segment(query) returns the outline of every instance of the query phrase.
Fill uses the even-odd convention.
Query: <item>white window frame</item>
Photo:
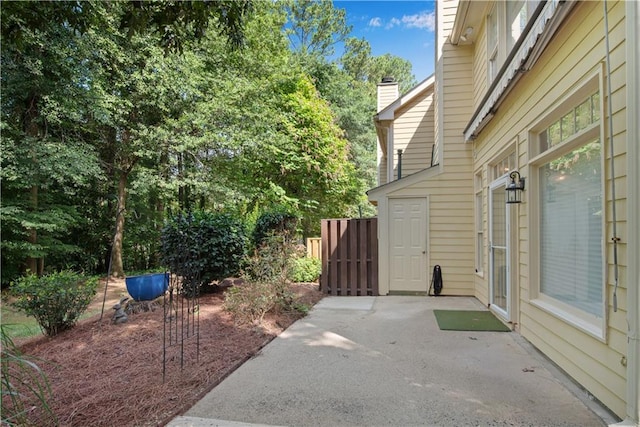
[[[514,20],[524,14],[528,23],[531,18],[540,1],[538,0],[524,0],[522,6],[515,15],[509,17],[509,5],[523,1],[495,1],[486,17],[487,62],[487,68],[488,84],[490,85],[497,76],[500,69],[521,35],[526,23],[519,25],[519,34],[514,38],[513,30]],[[494,47],[490,45],[490,32],[494,26],[496,39]]]
[[[486,18],[486,29],[487,51],[487,68],[488,84],[490,85],[497,76],[501,64],[504,60],[500,54],[500,29],[501,25],[500,12],[502,8],[498,7],[501,3],[496,1]],[[493,31],[495,35],[495,41],[493,45],[491,45],[492,35],[491,37]]]
[[[603,119],[604,115],[604,107],[602,73],[599,71],[586,80],[582,85],[572,91],[555,105],[529,132],[529,151],[532,155],[529,164],[530,177],[528,186],[530,201],[528,213],[531,219],[530,230],[539,230],[530,233],[531,255],[530,288],[530,303],[605,343],[607,336],[606,318],[608,302],[607,298],[606,263],[606,215],[602,215],[602,285],[601,316],[596,316],[544,294],[541,290],[540,275],[540,239],[539,235],[540,225],[540,190],[537,186],[540,168],[547,163],[582,146],[595,139],[599,139],[603,145],[600,158],[602,175],[601,192],[604,213],[607,204],[606,193],[605,159],[606,155],[603,144],[605,140]],[[596,91],[600,91],[600,120],[575,134],[566,140],[540,153],[539,134],[573,108],[577,106]]]
[[[482,170],[479,170],[474,176],[475,200],[475,249],[475,271],[478,276],[484,277],[485,244],[484,233],[484,192],[482,174]]]
[[[510,144],[507,150],[506,150],[500,155],[496,161],[491,163],[491,171],[490,180],[493,181],[508,173],[517,169],[517,154],[515,148],[517,141]]]

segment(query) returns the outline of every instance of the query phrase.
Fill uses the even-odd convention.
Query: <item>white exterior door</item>
[[[504,176],[493,182],[490,187],[489,208],[489,289],[491,309],[506,320],[510,320],[511,301],[509,236],[510,228],[508,210],[509,205],[506,204],[506,195],[505,186],[508,178]]]
[[[390,277],[390,291],[413,292],[427,292],[429,287],[427,271],[428,267],[427,256],[427,198],[409,198],[395,199],[391,198],[389,204]]]

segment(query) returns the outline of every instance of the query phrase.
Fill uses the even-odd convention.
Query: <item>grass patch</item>
[[[27,338],[43,334],[35,318],[26,315],[7,303],[3,302],[0,310],[1,322],[8,336],[12,338]]]
[[[9,337],[13,339],[18,338],[28,338],[42,335],[42,332],[35,318],[26,315],[7,303],[3,302],[0,308],[0,314],[1,324],[6,327],[6,332]],[[101,308],[97,308],[88,310],[79,317],[80,321],[101,313]],[[105,307],[105,315],[108,319],[112,315],[112,311],[110,307]]]

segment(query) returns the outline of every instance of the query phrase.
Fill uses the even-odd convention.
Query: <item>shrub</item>
[[[299,218],[292,213],[282,210],[277,210],[263,213],[257,220],[252,235],[252,242],[255,248],[259,248],[263,243],[266,238],[272,235],[284,235],[290,238],[294,237]]]
[[[243,273],[246,282],[243,286],[233,288],[227,292],[225,299],[225,309],[232,313],[237,323],[252,323],[257,324],[261,322],[265,314],[274,309],[280,309],[289,310],[293,309],[294,299],[289,287],[293,255],[296,248],[289,236],[290,229],[281,232],[271,231],[268,235],[263,237],[260,246],[256,248],[252,255],[246,258]]]
[[[183,277],[184,282],[199,286],[239,274],[246,247],[246,231],[243,223],[230,215],[221,213],[198,212],[190,214],[182,214],[175,217],[166,223],[162,231],[161,242],[161,248],[162,262],[173,272]]]
[[[264,238],[261,245],[254,251],[252,256],[246,257],[244,262],[243,277],[249,281],[256,282],[269,282],[279,284],[285,284],[290,278],[293,255],[295,251],[295,247],[290,240],[283,235],[272,234]]]
[[[96,293],[98,282],[96,278],[88,279],[79,274],[67,270],[39,277],[32,274],[22,277],[12,283],[11,289],[17,298],[13,305],[36,319],[44,333],[49,336],[53,336],[65,330],[72,328],[76,323],[79,317],[87,308]]]
[[[295,282],[316,282],[321,274],[321,262],[319,258],[305,257],[301,257],[293,260],[291,279]]]
[[[264,282],[254,282],[231,288],[226,292],[224,305],[225,309],[231,313],[238,324],[259,324],[267,313],[275,307],[278,299],[275,288],[269,284]]]
[[[48,400],[52,398],[51,388],[46,375],[33,360],[22,354],[9,336],[5,329],[6,325],[1,325],[0,330],[0,366],[1,374],[0,395],[2,401],[1,408],[1,425],[6,426],[42,425],[46,424],[57,425],[56,417],[48,404]]]

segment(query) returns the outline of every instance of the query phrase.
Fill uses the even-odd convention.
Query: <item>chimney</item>
[[[389,105],[398,98],[399,94],[398,89],[398,84],[393,77],[389,76],[385,76],[377,86],[377,113]]]

